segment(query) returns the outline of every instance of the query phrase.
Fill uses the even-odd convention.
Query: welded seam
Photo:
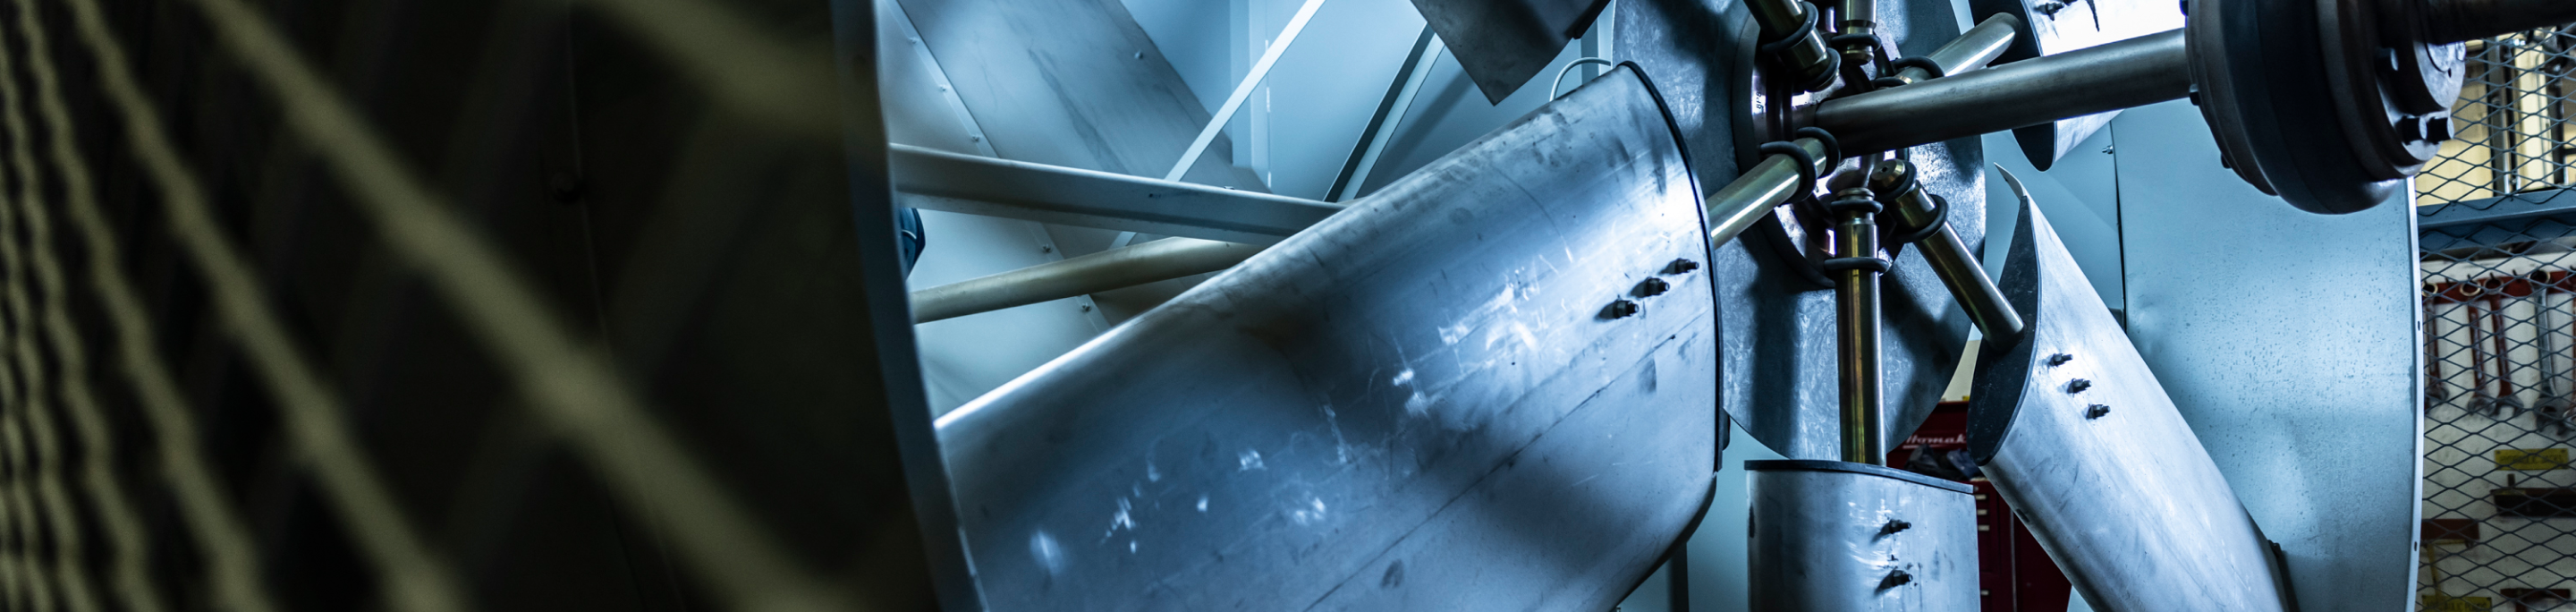
[[[114,447],[103,412],[91,393],[86,340],[81,338],[69,314],[67,282],[53,245],[51,220],[40,199],[20,198],[13,201],[28,238],[25,257],[32,262],[41,297],[40,315],[62,385],[58,395],[85,451],[81,464],[82,480],[96,510],[99,527],[109,538],[116,592],[127,609],[136,612],[161,612],[165,608],[146,570],[147,546],[141,521],[116,478],[114,470]],[[26,134],[14,81],[0,80],[0,97],[5,97],[8,127],[13,134]],[[49,464],[60,460],[48,413],[36,410],[39,454],[48,457]],[[76,555],[84,548],[75,527],[56,536],[66,556],[57,561],[69,568],[86,568],[86,563]],[[13,143],[13,159],[28,184],[24,191],[36,194],[32,156],[23,142]],[[4,46],[0,44],[0,76],[13,74]],[[23,5],[22,19],[32,19],[37,10]],[[93,604],[74,602],[75,610],[92,609]],[[67,516],[72,511],[65,505],[51,510]],[[69,134],[56,133],[55,140],[69,139]]]
[[[500,253],[438,201],[352,107],[323,81],[266,18],[239,0],[195,0],[225,47],[277,98],[288,126],[317,150],[391,249],[419,270],[514,379],[523,395],[601,473],[626,503],[663,512],[684,559],[728,607],[761,610],[854,609],[854,601],[804,571],[669,433],[649,417],[640,402],[597,354],[575,340]],[[221,307],[256,355],[264,342],[286,351],[282,333],[207,215],[202,188],[165,135],[120,54],[102,60],[101,75],[127,120],[132,147],[164,194],[173,225],[212,279]],[[706,26],[708,33],[647,31],[655,39],[716,40],[738,23],[709,6],[674,0],[620,0],[603,6],[685,13],[701,24],[649,24],[661,28]],[[793,82],[782,88],[758,89],[757,94],[833,97]],[[727,65],[724,71],[762,72],[762,65]],[[104,41],[104,28],[83,24]],[[339,431],[307,431],[308,436],[335,435]],[[276,366],[297,365],[278,354]],[[97,0],[73,0],[91,8]]]
[[[443,565],[411,531],[409,519],[345,423],[336,396],[268,308],[259,281],[213,219],[198,189],[175,190],[164,184],[170,230],[190,262],[204,275],[212,301],[226,329],[276,400],[300,464],[310,470],[324,497],[343,520],[362,553],[375,565],[384,581],[382,595],[390,607],[417,612],[454,612],[463,610],[463,598]],[[56,133],[69,133],[71,124],[41,29],[28,22],[23,29],[31,42],[30,64],[37,83],[39,110]],[[54,139],[53,153],[74,210],[94,213],[97,207],[86,162],[68,139]],[[156,175],[177,162],[175,153],[153,124],[151,146],[136,141],[135,152]],[[110,85],[128,118],[150,110],[129,75]],[[102,53],[100,63],[114,65],[120,75],[124,64]],[[129,124],[129,136],[142,141],[144,129]],[[89,15],[82,15],[84,32],[90,30]]]
[[[22,475],[27,472],[19,437],[14,435],[16,417],[32,405],[27,390],[25,364],[14,358],[0,364],[0,511],[0,538],[6,538],[5,548],[0,548],[0,579],[4,579],[10,609],[32,609],[51,603],[44,573],[37,563],[36,519],[24,492]],[[9,278],[0,294],[0,313],[5,313],[5,336],[0,336],[0,346],[15,348],[26,334],[25,298],[16,239],[18,231],[14,217],[0,206],[0,275]],[[0,84],[6,84],[7,74],[0,71]]]

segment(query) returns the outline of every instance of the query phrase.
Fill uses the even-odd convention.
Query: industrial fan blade
[[[1412,0],[1415,6],[1490,102],[1498,103],[1527,83],[1554,60],[1570,40],[1581,36],[1608,4],[1610,0]]]
[[[1718,455],[1715,318],[1699,192],[1662,101],[1636,71],[1622,68],[1423,168],[1211,280],[941,419],[938,428],[981,587],[992,610],[1605,610],[1640,582],[1706,506]]]
[[[2204,448],[2039,210],[2024,192],[2020,223],[2000,285],[2030,325],[2019,344],[1985,348],[1971,395],[1968,445],[1984,472],[2087,601],[2106,609],[2149,612],[2226,610],[2251,612],[2287,610],[2275,553]]]

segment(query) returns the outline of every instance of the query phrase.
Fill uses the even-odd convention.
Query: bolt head
[[[1601,311],[1600,316],[1605,319],[1619,319],[1636,315],[1641,311],[1641,307],[1638,303],[1624,299],[1613,301]]]
[[[1670,290],[1670,284],[1659,278],[1649,277],[1642,281],[1632,290],[1632,294],[1637,297],[1651,297],[1663,294]]]

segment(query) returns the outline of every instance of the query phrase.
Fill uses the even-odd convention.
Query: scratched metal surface
[[[1749,552],[1751,610],[1862,612],[1965,612],[1978,609],[1980,584],[1975,501],[1969,486],[1881,466],[1818,460],[1746,461],[1748,487],[1751,492]]]
[[[1790,272],[1759,231],[1713,250],[1711,257],[1721,308],[1723,405],[1749,434],[1789,458],[1839,460],[1835,328],[1832,291]],[[1737,50],[1749,46],[1752,34],[1740,3],[1720,6],[1698,0],[1631,0],[1620,5],[1617,56],[1641,65],[1670,102],[1704,189],[1712,191],[1733,180],[1748,160],[1751,143],[1740,139],[1751,122],[1739,119],[1750,105],[1749,66]],[[1888,404],[1883,429],[1892,448],[1927,418],[1956,366],[1971,326],[1920,254],[1904,248],[1885,282],[1885,359]],[[1982,145],[1973,138],[1915,148],[1908,153],[1928,189],[1951,202],[1953,226],[1974,251],[1982,251],[1986,232]],[[1948,3],[1916,2],[1885,15],[1882,29],[1909,55],[1928,53],[1955,36],[1960,29]]]
[[[947,73],[959,99],[982,130],[998,158],[1161,179],[1210,119],[1210,113],[1119,0],[898,0],[941,68]],[[1220,132],[1182,181],[1262,193],[1270,191],[1248,168],[1235,166],[1229,137]],[[1205,277],[1195,276],[1091,294],[1100,314],[1113,324],[1154,306]],[[1061,254],[1074,257],[1107,249],[1119,231],[1049,224],[1045,231]]]
[[[1643,578],[1707,502],[1716,456],[1714,308],[1706,268],[1681,271],[1671,262],[1705,258],[1699,197],[1669,124],[1642,81],[1625,69],[1583,87],[945,418],[939,423],[976,568],[992,610],[1607,609]],[[1623,297],[1643,306],[1636,316],[1608,318],[1603,309]],[[1662,295],[1634,297],[1648,278],[1671,285]]]
[[[2029,324],[2025,342],[1987,355],[1971,394],[1969,446],[1990,479],[2086,600],[2101,609],[2150,612],[2283,610],[2283,602],[2268,544],[2223,474],[2037,208],[2025,204],[2000,287]]]

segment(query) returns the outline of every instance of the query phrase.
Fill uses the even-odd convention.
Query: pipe
[[[1261,246],[1171,237],[912,292],[911,303],[916,323],[923,323],[1222,270],[1241,262],[1262,250]]]
[[[1834,37],[1834,42],[1840,45],[1840,67],[1848,79],[1865,77],[1859,68],[1871,65],[1876,56],[1880,44],[1875,33],[1877,0],[1836,0],[1837,25],[1838,35]]]
[[[2009,14],[1997,13],[1924,57],[1939,67],[1944,75],[1954,75],[1985,66],[2002,55],[2017,37],[2017,30],[2022,27],[2021,19]],[[1898,71],[1894,76],[1908,85],[1934,78],[1929,72],[1919,67],[1908,67]]]
[[[1914,84],[1830,100],[1798,111],[1800,124],[1824,128],[1835,135],[1845,151],[1882,151],[1972,136],[2182,98],[2192,91],[2182,30],[2176,30],[2054,55],[2025,60]]]
[[[1881,360],[1882,313],[1881,280],[1886,260],[1879,259],[1880,243],[1875,218],[1879,208],[1871,191],[1864,186],[1839,191],[1833,209],[1838,216],[1833,243],[1835,260],[1826,261],[1828,270],[1836,269],[1837,336],[1840,361],[1841,448],[1843,461],[1883,466],[1886,462],[1885,442],[1880,432],[1884,409],[1884,377]],[[1877,266],[1839,265],[1864,263],[1876,259]]]
[[[1772,58],[1791,73],[1784,81],[1797,83],[1803,91],[1819,91],[1832,84],[1838,57],[1827,49],[1817,28],[1804,28],[1802,39],[1788,42],[1776,58]],[[1800,0],[1747,0],[1747,5],[1753,18],[1759,26],[1761,40],[1777,41],[1801,34],[1802,26],[1819,15],[1820,9]]]
[[[2576,21],[2576,3],[2568,0],[2423,0],[2423,12],[2426,34],[2434,45],[2488,38],[2498,35],[2563,25]]]
[[[1917,244],[1939,278],[1986,338],[1986,346],[2007,347],[2017,342],[2026,324],[1981,266],[1978,259],[1935,208],[1931,198],[1921,189],[1915,167],[1901,159],[1881,163],[1873,169],[1870,178],[1871,186],[1907,226],[1916,228],[1938,223],[1940,227]],[[2005,180],[2017,196],[2028,200],[2027,190],[2009,171],[2003,171]]]
[[[1772,155],[1725,186],[1707,196],[1704,204],[1705,216],[1709,223],[1709,243],[1712,248],[1724,244],[1768,215],[1777,206],[1787,202],[1797,195],[1803,181],[1795,159],[1786,155]],[[1832,160],[1822,159],[1827,153],[1819,140],[1808,138],[1794,141],[1795,145],[1807,151],[1820,164],[1815,172],[1829,171]]]
[[[1173,237],[911,292],[915,323],[930,322],[1222,270],[1248,259],[1263,248],[1258,246]],[[1726,243],[1795,195],[1802,179],[1791,156],[1775,155],[1707,197],[1704,209],[1710,222],[1709,241],[1712,246]],[[1813,138],[1794,142],[1824,165],[1824,145]]]

